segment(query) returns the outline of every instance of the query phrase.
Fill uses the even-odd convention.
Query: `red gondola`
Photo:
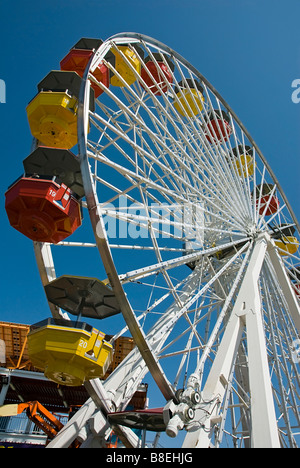
[[[34,178],[26,177],[22,177],[8,189],[5,195],[6,199],[5,208],[11,225],[17,230],[34,241],[44,242],[48,242],[56,244],[72,234],[81,224],[81,211],[79,201],[71,194],[71,190],[64,184],[60,185],[52,180]]]
[[[230,125],[230,120],[228,116],[225,111],[214,110],[214,112],[211,112],[206,119],[207,125],[208,130],[206,136],[207,140],[211,143],[222,140],[227,141],[230,136],[232,132],[232,129]]]
[[[64,57],[60,63],[61,70],[68,71],[73,71],[77,72],[80,77],[82,77],[91,57],[93,54],[93,50],[81,49],[71,49],[69,53]],[[102,83],[108,88],[109,86],[109,69],[104,63],[100,63],[92,73],[96,80]],[[91,82],[91,86],[95,93],[95,97],[97,97],[103,93],[103,90],[95,83]]]
[[[154,53],[152,57],[148,56],[144,61],[145,65],[141,72],[141,76],[142,78],[153,93],[158,96],[162,94],[167,92],[168,88],[167,82],[172,83],[173,81],[172,71],[174,70],[174,65],[168,57],[164,56],[165,61],[168,63],[168,67],[159,53]]]
[[[263,216],[264,212],[267,217],[277,212],[280,206],[280,203],[278,198],[274,193],[273,189],[275,185],[268,184],[266,183],[261,186],[257,187],[256,192],[256,197],[257,199],[256,204],[258,207],[259,199],[260,195],[260,203],[259,214]],[[259,194],[261,190],[261,195]]]

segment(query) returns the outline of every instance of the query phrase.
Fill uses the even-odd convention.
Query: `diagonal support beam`
[[[289,279],[281,258],[276,248],[274,241],[271,238],[268,244],[268,253],[277,276],[280,285],[284,294],[284,296],[287,302],[288,308],[293,320],[299,336],[300,336],[300,308],[298,300],[293,290],[290,279]]]

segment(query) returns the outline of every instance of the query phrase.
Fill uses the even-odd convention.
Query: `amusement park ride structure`
[[[51,318],[32,326],[28,335],[28,351],[32,364],[43,371],[48,378],[60,385],[84,385],[90,397],[51,441],[47,447],[69,447],[76,439],[84,447],[105,447],[113,430],[127,447],[141,447],[141,440],[134,430],[140,428],[176,438],[181,430],[186,434],[181,447],[298,447],[300,434],[299,343],[300,321],[299,295],[300,281],[299,224],[285,195],[265,158],[237,116],[202,74],[172,49],[151,38],[136,33],[122,33],[104,41],[82,38],[60,62],[60,70],[51,71],[38,85],[38,93],[27,106],[28,121],[34,140],[31,154],[24,159],[24,175],[6,191],[6,210],[11,225],[33,241],[38,267],[51,312]],[[153,380],[150,402],[158,402],[159,408],[128,411],[128,405],[148,372]],[[88,260],[82,252],[99,250],[99,278],[70,275],[70,268]],[[118,339],[130,334],[136,346],[105,379]],[[81,321],[83,317],[94,323],[102,321],[105,333]],[[70,262],[61,261],[64,254]]]

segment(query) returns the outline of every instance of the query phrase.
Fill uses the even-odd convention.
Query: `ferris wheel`
[[[35,144],[32,152],[24,161],[25,175],[7,194],[7,209],[12,225],[32,239],[40,273],[54,319],[68,321],[67,313],[101,320],[102,335],[93,338],[93,344],[101,342],[102,374],[89,367],[75,375],[66,367],[48,366],[48,375],[71,385],[83,381],[91,397],[48,446],[65,447],[78,437],[84,446],[103,446],[113,429],[127,447],[140,447],[140,440],[132,429],[139,424],[175,439],[184,433],[182,447],[298,447],[300,438],[300,387],[299,383],[300,283],[299,224],[285,195],[265,158],[237,116],[204,76],[175,51],[155,40],[140,34],[122,33],[105,40],[81,39],[61,62],[61,71],[51,71],[38,86],[38,94],[26,109]],[[149,377],[154,388],[156,409],[129,417],[125,410],[141,382]],[[117,338],[129,335],[133,336],[135,347],[106,380],[101,380]],[[45,195],[37,208],[20,203],[20,191],[34,182],[30,189],[31,199],[40,190]],[[98,277],[75,276],[90,256]],[[25,213],[22,219],[16,216],[17,209]],[[15,200],[11,193],[19,188]],[[51,211],[54,205],[60,216]],[[73,262],[77,272],[70,271]]]

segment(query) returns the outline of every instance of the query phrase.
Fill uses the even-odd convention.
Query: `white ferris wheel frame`
[[[88,159],[87,136],[87,123],[89,118],[90,74],[110,49],[112,44],[133,44],[137,42],[144,42],[174,57],[191,71],[215,95],[242,130],[266,168],[282,198],[298,231],[300,231],[299,224],[279,183],[261,152],[241,122],[224,100],[205,78],[181,56],[160,42],[143,35],[132,33],[123,33],[114,36],[105,41],[94,54],[84,74],[79,98],[78,119],[78,148],[87,208],[93,229],[96,243],[110,284],[118,300],[129,330],[134,339],[136,347],[105,382],[95,381],[86,382],[85,385],[91,397],[47,447],[66,447],[76,437],[81,437],[87,447],[105,439],[111,430],[106,417],[113,407],[126,406],[147,372],[150,372],[166,401],[170,403],[174,415],[169,422],[170,429],[182,425],[182,407],[174,388],[168,379],[157,357],[157,352],[162,349],[173,325],[202,294],[207,285],[195,294],[197,277],[197,267],[180,293],[180,306],[176,304],[168,308],[152,329],[145,335],[124,291],[122,279],[115,266],[107,236]],[[202,404],[194,405],[194,417],[182,447],[208,447],[216,424],[223,424],[219,405],[227,395],[234,362],[240,342],[242,330],[247,329],[248,349],[249,389],[252,401],[251,410],[252,422],[251,443],[253,447],[280,447],[280,442],[273,400],[259,294],[258,283],[266,254],[277,277],[299,336],[300,332],[300,311],[299,304],[273,240],[268,233],[248,236],[241,248],[241,240],[224,244],[223,248],[236,244],[238,251],[224,266],[225,270],[242,253],[248,250],[210,339],[212,341],[218,331],[233,295],[239,286],[239,290],[214,362],[201,395]],[[190,253],[171,260],[161,261],[145,268],[127,273],[127,278],[141,278],[149,272],[198,260],[205,254],[218,252],[218,246],[203,251]],[[56,278],[50,244],[35,243],[34,248],[41,277],[44,285]],[[140,447],[140,441],[129,428],[118,426],[113,429],[128,447]],[[189,379],[185,390],[186,402],[192,389],[198,388],[197,376],[201,371],[204,356]],[[50,309],[54,317],[61,317],[62,311],[49,302]],[[222,275],[222,269],[216,275]]]

